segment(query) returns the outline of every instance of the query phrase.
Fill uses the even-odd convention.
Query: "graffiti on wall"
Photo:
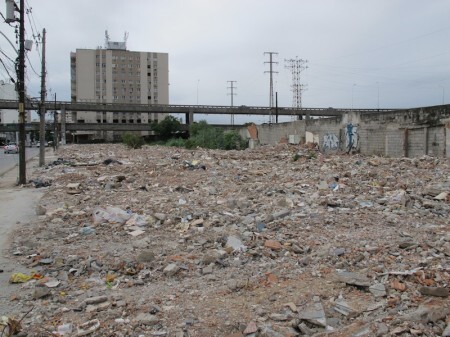
[[[324,135],[323,142],[323,149],[326,150],[337,150],[339,146],[339,141],[338,137],[334,134],[330,134],[328,133]]]
[[[346,149],[349,153],[352,150],[356,150],[358,146],[359,135],[358,134],[358,126],[351,124],[353,123],[348,123],[346,127],[344,128],[345,138],[345,143]]]

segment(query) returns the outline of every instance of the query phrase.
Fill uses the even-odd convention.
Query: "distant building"
[[[15,84],[10,83],[0,80],[0,99],[7,100],[18,100],[18,95]],[[9,109],[0,109],[0,124],[13,124],[18,123],[19,119],[18,109],[13,110]],[[10,132],[6,132],[4,133],[0,133],[0,139],[5,142],[18,142],[18,133]],[[26,111],[25,117],[27,122],[31,122],[31,111]],[[29,136],[27,134],[27,139]]]
[[[162,53],[130,51],[126,50],[126,42],[110,42],[107,35],[105,49],[79,49],[71,53],[71,101],[80,102],[146,104],[169,104],[168,53]],[[155,120],[161,121],[166,115],[154,113],[104,112],[74,112],[68,119],[80,123],[150,123]],[[118,135],[111,132],[78,132],[76,136],[79,141],[87,141],[102,138],[109,140],[116,139]]]

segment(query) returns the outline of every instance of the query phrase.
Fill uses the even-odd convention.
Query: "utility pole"
[[[301,72],[309,67],[305,66],[306,62],[307,64],[307,60],[299,59],[296,55],[295,59],[285,59],[285,68],[292,70],[291,71],[292,79],[291,90],[293,95],[292,106],[294,109],[301,110],[302,106],[302,93],[305,89],[305,85],[301,84]],[[303,115],[301,113],[297,116],[300,120],[303,119]]]
[[[46,51],[46,31],[44,27],[43,31],[42,48],[42,59],[41,82],[41,90],[40,113],[39,111],[40,117],[40,130],[39,139],[40,143],[39,154],[39,166],[41,167],[45,165],[45,118],[46,110],[45,106],[46,88],[46,81],[45,83],[46,71],[45,59]]]
[[[6,16],[5,21],[8,23],[19,21],[19,42],[18,63],[17,68],[19,103],[18,107],[19,119],[19,175],[18,184],[26,184],[26,170],[25,141],[26,137],[25,130],[25,27],[24,23],[25,17],[25,9],[24,0],[20,0],[20,6],[18,9],[14,0],[6,0]],[[19,20],[15,16],[15,11],[19,11]]]
[[[54,105],[54,130],[53,145],[53,149],[56,150],[57,150],[58,146],[58,137],[57,118],[56,101],[56,94],[55,92]]]
[[[231,80],[226,82],[230,83],[230,87],[227,88],[232,90],[230,94],[227,94],[231,96],[231,107],[233,107],[233,96],[236,95],[233,90],[238,88],[234,87],[234,83],[238,82],[236,81]],[[231,117],[231,125],[234,125],[234,115],[232,112]]]
[[[269,71],[265,71],[265,73],[269,73],[270,77],[270,84],[269,103],[269,107],[272,108],[273,106],[273,100],[274,102],[273,95],[273,73],[278,73],[273,70],[273,64],[278,64],[278,62],[274,62],[273,59],[273,55],[278,55],[278,53],[276,52],[265,52],[264,55],[268,54],[269,56],[269,61],[263,63],[269,63]],[[269,122],[273,123],[272,109],[270,111],[270,120]]]
[[[24,16],[25,9],[24,0],[20,0],[20,6],[19,11],[20,15],[19,22],[19,63],[18,67],[19,87],[19,179],[18,184],[26,184],[26,171],[25,140],[26,136],[25,131],[25,33]]]

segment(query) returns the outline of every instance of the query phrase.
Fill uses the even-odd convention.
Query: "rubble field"
[[[253,150],[229,151],[148,146],[133,151],[121,144],[70,145],[58,150],[58,160],[34,171],[29,187],[47,189],[37,208],[38,220],[21,226],[14,232],[8,254],[27,269],[30,273],[12,273],[10,280],[18,288],[5,305],[15,308],[0,320],[0,336],[15,334],[22,336],[163,336],[185,337],[390,336],[450,336],[450,160],[443,158],[389,158],[342,154],[322,154],[313,147],[288,145],[264,146]]]

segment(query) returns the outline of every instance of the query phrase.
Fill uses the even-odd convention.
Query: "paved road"
[[[19,158],[19,154],[5,154],[3,150],[4,149],[0,149],[0,175],[1,175],[10,170],[16,166],[18,166]],[[26,149],[26,160],[28,160],[33,157],[39,155],[39,148],[35,147],[30,148],[28,146]]]
[[[20,296],[21,289],[21,285],[8,283],[9,277],[14,273],[20,272],[28,274],[32,272],[17,262],[8,258],[10,246],[16,238],[11,233],[16,229],[20,229],[22,225],[36,219],[35,208],[44,192],[43,188],[39,189],[31,187],[27,188],[21,188],[16,185],[16,174],[15,170],[11,170],[0,177],[0,278],[0,316],[4,315],[8,316],[17,314],[17,318],[23,316],[23,309],[28,310],[28,308],[22,308],[18,301],[11,301],[11,295]],[[4,155],[3,150],[0,156],[1,160],[14,165],[18,155],[14,154],[10,154]],[[37,157],[28,162],[27,170],[32,170],[32,167],[37,167],[38,159]],[[37,153],[39,149],[32,149],[30,153]]]

